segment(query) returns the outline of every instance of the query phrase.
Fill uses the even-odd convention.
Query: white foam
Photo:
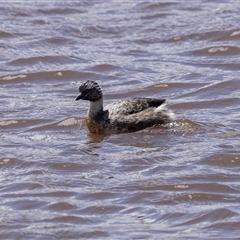
[[[176,117],[175,113],[171,110],[170,111],[167,107],[167,103],[166,102],[160,105],[160,106],[155,109],[155,111],[159,112],[163,112],[168,115],[171,120],[175,120],[176,118]]]
[[[0,126],[7,126],[12,124],[16,124],[19,122],[15,120],[10,120],[8,121],[2,121],[0,122]]]

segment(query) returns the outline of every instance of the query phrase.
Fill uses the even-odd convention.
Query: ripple
[[[39,62],[45,63],[49,64],[61,61],[61,63],[64,59],[63,57],[59,56],[39,56],[37,57],[25,58],[21,58],[14,60],[10,62],[9,61],[9,65],[15,66],[24,65],[30,65],[39,64]]]
[[[70,211],[77,209],[77,207],[73,205],[66,202],[59,202],[57,203],[49,204],[43,208],[44,210],[53,211],[68,211],[72,210]]]
[[[40,208],[46,204],[46,202],[42,201],[30,200],[26,200],[27,199],[23,200],[11,201],[4,204],[14,210],[31,210],[35,209]]]
[[[58,15],[73,14],[80,14],[85,12],[85,11],[81,9],[68,7],[64,6],[65,7],[56,7],[48,9],[38,9],[37,13],[45,15],[53,15],[60,14]]]
[[[0,73],[0,145],[1,239],[79,239],[83,238],[132,239],[178,239],[210,239],[237,238],[239,231],[239,199],[240,195],[239,174],[240,159],[239,150],[240,109],[239,86],[239,26],[237,21],[240,9],[237,1],[222,1],[217,4],[212,1],[198,2],[192,1],[187,5],[182,2],[125,2],[109,1],[67,2],[54,0],[47,3],[39,2],[2,2],[0,9],[2,21],[0,33],[1,42]],[[176,119],[166,126],[157,126],[134,133],[106,135],[95,135],[87,132],[84,120],[89,103],[74,101],[79,85],[86,80],[98,81],[104,89],[104,100],[106,104],[116,100],[138,97],[167,98],[168,109],[174,112]]]
[[[226,55],[230,56],[239,55],[240,53],[240,48],[233,46],[212,46],[212,47],[204,49],[187,52],[182,53],[185,55],[208,56],[213,56],[211,55],[218,56]]]
[[[219,208],[219,209],[209,211],[205,213],[200,216],[196,216],[196,214],[193,214],[192,217],[193,219],[186,221],[180,224],[183,225],[188,225],[186,226],[192,225],[198,223],[202,223],[206,221],[207,222],[212,222],[227,219],[234,217],[237,214],[229,210],[225,209],[223,209]],[[178,226],[180,225],[175,225]]]
[[[96,65],[92,67],[88,68],[88,70],[103,72],[108,71],[119,70],[121,69],[117,66],[109,64],[98,64],[100,65]]]
[[[13,34],[9,32],[4,31],[0,31],[0,37],[3,38],[8,38],[13,37]]]
[[[222,153],[220,154],[215,154],[207,157],[202,160],[202,163],[205,164],[212,166],[224,167],[229,168],[235,168],[240,166],[240,154],[227,154]]]

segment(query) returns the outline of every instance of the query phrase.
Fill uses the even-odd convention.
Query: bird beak
[[[79,100],[83,98],[82,94],[80,93],[75,99],[75,101]]]

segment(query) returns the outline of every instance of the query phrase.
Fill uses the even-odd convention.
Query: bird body
[[[103,97],[102,90],[96,81],[85,81],[79,88],[79,94],[75,100],[81,99],[90,101],[90,107],[87,113],[86,119],[86,123],[88,128],[90,132],[95,133],[117,133],[138,131],[139,130],[156,125],[163,124],[170,122],[170,115],[164,108],[165,99],[147,98],[136,98],[114,102],[104,107],[103,106]]]

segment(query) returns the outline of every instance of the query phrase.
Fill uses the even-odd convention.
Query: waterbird
[[[165,109],[165,105],[166,99],[150,98],[135,98],[124,100],[120,100],[107,105],[104,108],[103,103],[103,93],[101,88],[97,82],[88,80],[79,85],[79,94],[74,100],[86,100],[90,101],[90,106],[87,113],[86,118],[86,124],[90,132],[99,134],[104,133],[117,133],[132,132],[141,130],[156,125],[163,125],[168,123],[171,121],[172,115],[169,111]]]

